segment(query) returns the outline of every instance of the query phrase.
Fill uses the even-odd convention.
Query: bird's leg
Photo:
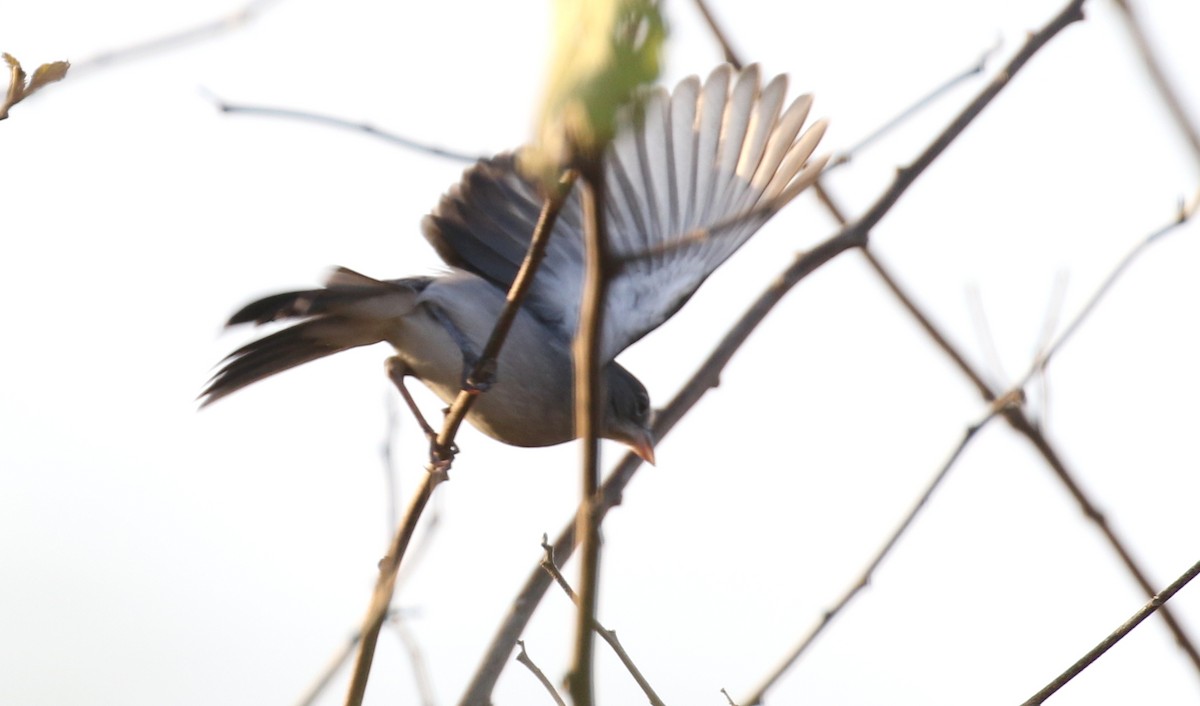
[[[430,454],[436,465],[447,464],[458,451],[457,447],[452,443],[449,448],[444,448],[438,444],[438,433],[428,424],[407,388],[404,380],[411,372],[407,365],[397,356],[391,356],[385,362],[385,367],[388,377],[396,387],[418,423],[430,444]]]
[[[448,334],[459,348],[462,355],[463,364],[462,381],[462,389],[474,394],[485,392],[496,382],[496,362],[493,358],[486,361],[480,366],[480,357],[474,350],[472,343],[450,318],[436,306],[430,306],[429,309],[436,320],[441,324]]]

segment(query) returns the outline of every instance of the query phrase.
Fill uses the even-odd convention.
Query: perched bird
[[[604,159],[606,234],[611,255],[625,260],[608,284],[601,340],[601,384],[605,414],[598,427],[600,436],[625,443],[646,460],[654,460],[649,398],[643,385],[614,359],[621,351],[666,321],[690,298],[705,279],[782,207],[816,179],[825,161],[809,159],[825,128],[820,121],[801,134],[812,99],[802,95],[784,108],[787,83],[782,75],[763,85],[756,65],[738,71],[723,64],[705,80],[686,78],[670,94],[660,88],[622,118]],[[445,273],[381,281],[340,267],[318,289],[272,295],[249,304],[232,316],[227,325],[297,319],[299,323],[254,341],[230,354],[201,395],[204,406],[259,380],[307,362],[357,346],[386,342],[395,349],[399,375],[416,377],[448,404],[456,397],[489,336],[524,257],[543,203],[537,187],[520,173],[511,154],[473,164],[422,223],[424,235],[449,267]],[[477,399],[466,419],[492,438],[518,446],[549,446],[574,439],[572,339],[577,329],[584,275],[584,247],[581,200],[577,190],[569,196],[554,227],[544,259],[499,356],[493,385]]]

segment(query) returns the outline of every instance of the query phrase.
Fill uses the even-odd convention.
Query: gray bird
[[[608,284],[601,342],[603,416],[599,436],[625,443],[644,459],[654,462],[649,399],[644,386],[614,359],[620,352],[671,317],[718,266],[750,238],[769,218],[817,178],[826,161],[809,159],[825,128],[823,120],[801,133],[812,99],[805,94],[785,106],[786,77],[778,76],[763,86],[756,65],[737,71],[723,64],[704,81],[688,77],[669,94],[663,88],[649,93],[637,114],[628,111],[604,157],[607,231],[610,253],[626,262]],[[450,269],[435,275],[382,281],[342,268],[333,271],[322,288],[273,295],[249,304],[232,316],[228,325],[298,319],[299,323],[254,341],[229,354],[202,394],[202,407],[259,380],[310,361],[354,347],[387,341],[395,350],[400,376],[416,377],[448,404],[456,397],[491,332],[528,247],[543,201],[537,187],[516,169],[514,156],[502,155],[473,164],[422,223],[424,235]],[[584,275],[582,209],[578,189],[568,198],[554,227],[546,255],[498,358],[494,385],[477,399],[466,419],[492,438],[518,446],[550,446],[574,439],[572,339],[577,328]]]

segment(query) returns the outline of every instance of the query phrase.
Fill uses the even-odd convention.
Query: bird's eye
[[[650,405],[648,394],[643,391],[637,395],[636,404],[636,413],[639,418],[645,418],[649,411]]]

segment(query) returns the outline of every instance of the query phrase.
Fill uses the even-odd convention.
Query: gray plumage
[[[638,111],[627,111],[605,157],[607,232],[611,253],[627,261],[609,283],[601,346],[606,416],[600,426],[602,436],[623,442],[652,459],[648,398],[643,385],[613,360],[620,352],[673,315],[713,271],[782,207],[816,179],[825,161],[809,159],[825,127],[820,121],[801,134],[811,101],[804,95],[783,109],[787,80],[780,75],[762,87],[756,65],[738,72],[722,65],[704,81],[687,78],[670,94],[661,89],[649,93]],[[472,165],[422,224],[425,236],[451,270],[441,275],[383,281],[340,268],[318,289],[273,295],[249,304],[230,319],[229,325],[297,319],[301,322],[233,351],[201,396],[206,405],[260,379],[344,349],[387,341],[407,369],[448,403],[458,394],[463,382],[464,357],[482,351],[524,256],[543,203],[537,188],[516,169],[512,155],[501,155]],[[581,200],[577,192],[569,197],[555,226],[545,258],[499,358],[495,385],[478,398],[467,420],[499,441],[522,446],[546,446],[574,439],[570,343],[578,323],[584,268]]]

